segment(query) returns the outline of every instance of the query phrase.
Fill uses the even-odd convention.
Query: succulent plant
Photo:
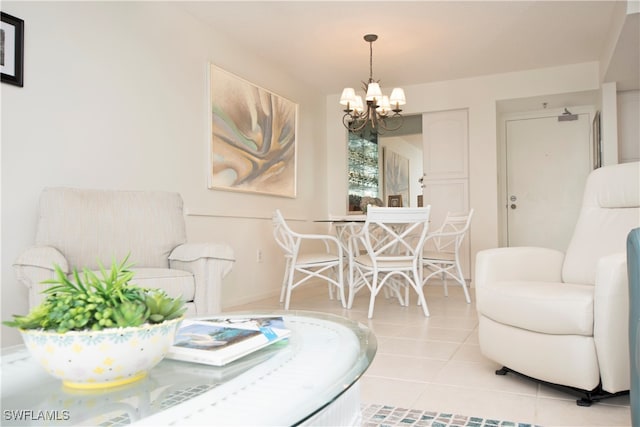
[[[43,282],[52,286],[43,291],[47,296],[42,304],[34,308],[26,316],[14,315],[14,320],[2,322],[8,326],[24,329],[37,329],[54,330],[60,333],[73,330],[100,330],[112,327],[120,327],[139,326],[145,323],[159,323],[182,316],[186,310],[183,298],[171,298],[163,290],[142,288],[130,283],[134,276],[127,256],[121,263],[113,262],[110,270],[106,270],[100,262],[100,275],[84,268],[81,275],[76,268],[69,279],[58,265],[54,266],[55,278]]]

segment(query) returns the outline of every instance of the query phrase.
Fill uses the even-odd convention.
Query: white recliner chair
[[[603,167],[593,171],[587,180],[582,207],[572,238],[566,253],[551,249],[528,247],[515,247],[484,250],[477,254],[475,280],[479,326],[479,342],[482,355],[504,366],[497,374],[515,372],[578,394],[581,398],[577,404],[585,406],[606,397],[630,390],[628,327],[628,285],[626,261],[626,238],[630,230],[640,225],[640,162]]]
[[[40,196],[35,244],[20,255],[13,264],[18,280],[29,288],[29,304],[32,308],[43,300],[42,290],[49,286],[40,282],[54,277],[54,264],[59,265],[64,272],[71,273],[74,268],[98,270],[100,262],[108,269],[113,261],[121,262],[128,254],[135,273],[132,283],[143,287],[164,289],[171,297],[183,296],[187,303],[187,316],[214,314],[221,311],[221,281],[230,271],[234,262],[234,253],[231,247],[222,243],[187,243],[182,197],[178,193],[151,191],[124,191],[60,188],[45,188]]]

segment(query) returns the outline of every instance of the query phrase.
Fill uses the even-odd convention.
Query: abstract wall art
[[[292,198],[296,197],[296,168],[297,104],[217,67],[210,65],[210,76],[211,134],[209,172],[209,188],[271,195]]]
[[[384,195],[387,200],[389,196],[396,195],[402,196],[398,199],[402,204],[403,200],[409,207],[409,159],[406,158],[386,147],[383,149],[384,190]]]

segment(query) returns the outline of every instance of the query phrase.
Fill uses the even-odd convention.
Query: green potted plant
[[[44,282],[53,285],[44,291],[47,296],[39,306],[35,307],[26,315],[14,315],[13,320],[2,322],[8,326],[19,328],[26,346],[34,357],[51,374],[61,379],[66,386],[77,388],[98,388],[125,384],[140,379],[167,354],[186,308],[184,301],[180,298],[171,298],[163,290],[143,288],[130,283],[134,276],[127,256],[120,264],[114,261],[108,271],[99,262],[100,270],[97,274],[85,268],[81,273],[75,268],[70,278],[56,265],[55,278]]]

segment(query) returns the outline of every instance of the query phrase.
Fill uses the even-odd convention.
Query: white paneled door
[[[506,121],[506,140],[507,182],[506,197],[508,246],[536,246],[552,248],[565,251],[571,237],[580,208],[585,181],[591,169],[590,154],[590,114],[577,114],[577,120],[569,121],[558,121],[557,116],[531,118]]]
[[[424,157],[423,196],[425,205],[431,205],[431,227],[436,228],[443,222],[448,212],[465,212],[469,211],[468,176],[468,119],[467,110],[453,110],[423,114],[423,153]],[[465,238],[461,251],[463,274],[466,279],[471,279],[470,246],[470,233]]]

